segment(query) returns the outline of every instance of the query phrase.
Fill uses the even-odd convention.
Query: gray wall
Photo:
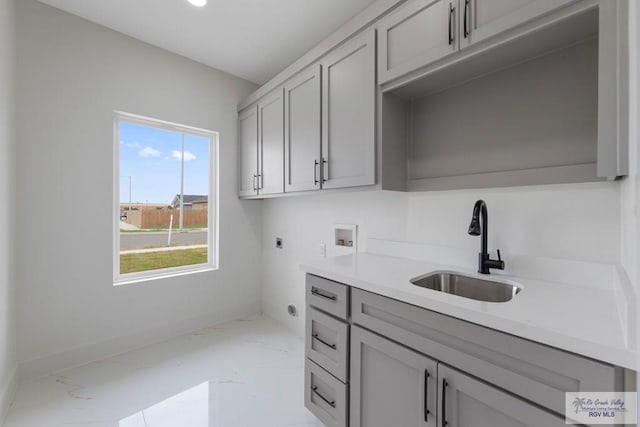
[[[236,103],[257,87],[253,84],[170,53],[31,0],[20,0],[17,11],[18,45],[18,141],[17,154],[18,234],[20,238],[17,247],[19,356],[27,375],[41,373],[103,357],[201,326],[260,311],[260,269],[250,267],[261,255],[261,204],[237,200]],[[220,270],[116,287],[112,284],[113,113],[114,109],[220,132]],[[83,215],[70,215],[76,208],[87,212]]]
[[[14,378],[16,361],[15,352],[15,300],[14,259],[14,223],[15,195],[13,178],[14,152],[14,79],[15,57],[14,28],[14,0],[0,0],[0,201],[0,269],[0,423],[1,425],[12,393],[12,383]]]

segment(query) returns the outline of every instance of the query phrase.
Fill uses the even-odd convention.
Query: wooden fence
[[[126,222],[143,229],[147,229],[160,228],[164,229],[169,228],[170,218],[173,213],[173,229],[179,228],[180,214],[180,210],[175,210],[171,211],[165,210],[146,210],[144,211],[132,211],[127,213],[127,218]],[[199,227],[206,228],[208,221],[208,210],[184,210],[184,227]]]

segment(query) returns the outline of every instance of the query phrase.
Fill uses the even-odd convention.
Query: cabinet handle
[[[313,334],[313,338],[315,339],[326,346],[334,350],[336,350],[336,345],[334,344],[330,344],[318,336],[317,332],[316,334]]]
[[[254,192],[257,191],[256,179],[257,175],[255,174],[253,174],[253,182],[252,180],[253,186],[253,190]]]
[[[448,39],[449,45],[452,45],[454,42],[453,26],[454,26],[453,20],[455,9],[452,3],[449,4],[450,7],[449,10],[449,16],[448,35]]]
[[[336,402],[332,400],[332,401],[329,400],[320,393],[317,390],[317,386],[313,386],[315,387],[312,387],[312,391],[325,402],[329,405],[334,408],[336,407],[335,403]]]
[[[448,385],[448,384],[445,378],[443,378],[442,387],[442,405],[441,410],[442,416],[441,421],[442,419],[442,427],[444,427],[448,425],[448,423],[446,419],[446,389]]]
[[[470,33],[469,28],[470,30],[469,18],[469,14],[470,0],[465,0],[464,13],[464,20],[463,18],[464,24],[464,38],[468,37]]]
[[[263,185],[263,178],[262,174],[259,174],[257,175],[258,179],[258,189],[260,190],[264,188]]]
[[[321,297],[329,300],[336,301],[336,299],[337,299],[335,295],[326,295],[319,292],[316,288],[312,288],[311,292],[313,295]]]
[[[428,414],[430,414],[430,412],[428,408],[428,379],[430,375],[428,370],[425,370],[424,379],[424,421],[428,423]]]
[[[317,172],[319,164],[318,160],[314,160],[314,184],[316,184],[316,186],[319,182],[317,176]]]
[[[327,165],[327,160],[323,158],[322,157],[322,162],[323,166],[322,171],[321,177],[322,175],[322,183],[327,182],[326,175],[327,177],[328,173],[325,173]]]

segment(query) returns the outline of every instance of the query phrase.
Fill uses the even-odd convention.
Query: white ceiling
[[[208,5],[198,9],[184,0],[39,0],[44,3],[92,21],[143,41],[259,84],[263,84],[375,0],[208,0]]]

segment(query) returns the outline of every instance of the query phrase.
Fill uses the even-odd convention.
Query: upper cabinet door
[[[258,119],[257,106],[253,105],[240,113],[239,120],[239,196],[243,197],[257,195],[258,142]]]
[[[321,139],[321,67],[317,65],[286,83],[284,91],[285,101],[285,191],[289,192],[320,189],[321,184],[321,159],[320,155]]]
[[[460,0],[460,35],[462,48],[471,44],[476,43],[545,14],[576,0]]]
[[[381,84],[419,68],[458,50],[458,31],[457,26],[458,0],[414,0],[396,12],[380,21],[378,25],[379,33],[379,80]]]
[[[516,397],[511,394],[486,384],[452,368],[438,364],[438,405],[441,409],[438,413],[438,426],[459,427],[559,427],[566,425],[564,419]]]
[[[371,30],[333,51],[329,56],[322,61],[323,93],[323,125],[322,138],[323,188],[337,188],[375,184],[375,31]]]
[[[284,90],[280,88],[270,95],[258,102],[258,129],[259,141],[258,164],[259,164],[257,185],[259,194],[263,195],[284,193]]]
[[[436,385],[438,366],[436,362],[422,355],[365,330],[357,326],[352,326],[351,337],[350,427],[435,427],[437,414],[436,401],[437,389]]]

